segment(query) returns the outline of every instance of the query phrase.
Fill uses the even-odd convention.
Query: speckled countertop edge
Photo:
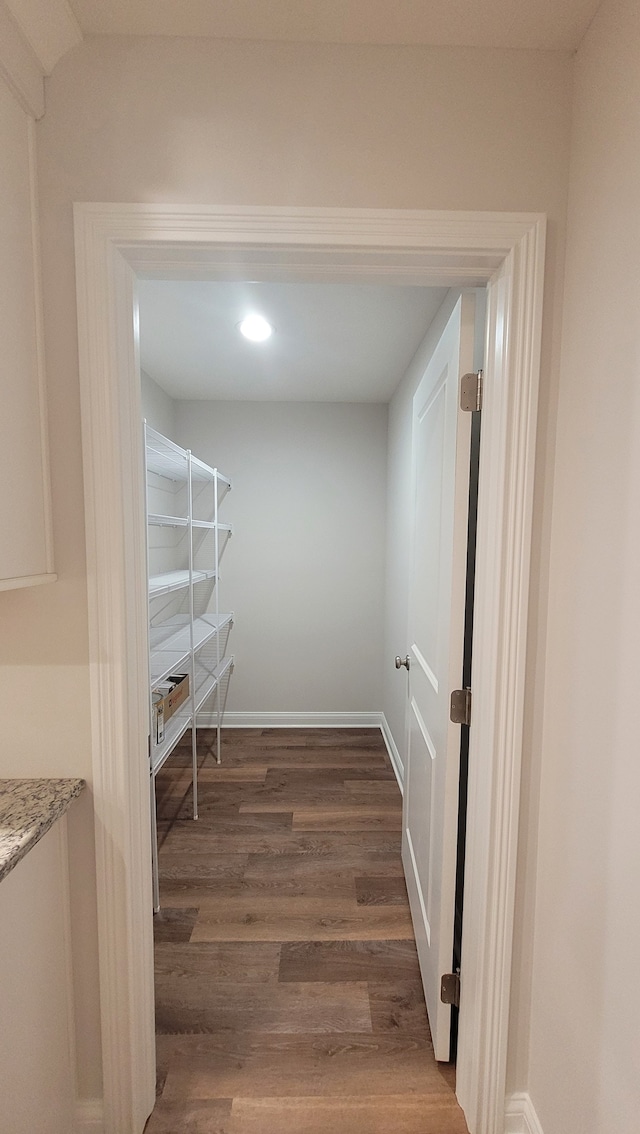
[[[0,881],[4,878],[67,810],[71,803],[84,789],[86,782],[82,779],[33,778],[29,779],[0,779]]]

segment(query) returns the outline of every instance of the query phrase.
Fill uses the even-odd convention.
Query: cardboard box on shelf
[[[181,705],[185,702],[189,695],[189,674],[177,674],[169,677],[166,681],[161,683],[153,693],[161,693],[161,701],[155,702],[154,707],[157,713],[162,712],[165,724],[174,714]]]

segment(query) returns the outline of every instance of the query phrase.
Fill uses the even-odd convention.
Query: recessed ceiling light
[[[258,314],[250,314],[243,319],[238,325],[240,332],[244,337],[253,342],[262,342],[268,339],[271,335],[274,329],[264,317]]]

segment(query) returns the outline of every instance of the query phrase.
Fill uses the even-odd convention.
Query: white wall
[[[640,8],[635,0],[604,0],[577,55],[569,217],[569,231],[552,542],[544,742],[530,1040],[530,1094],[545,1134],[635,1134],[639,1126],[640,1088],[640,844],[638,816],[640,793],[637,714],[640,629],[640,522]]]
[[[84,42],[60,62],[47,82],[48,111],[37,128],[42,230],[56,565],[61,581],[45,594],[12,596],[1,603],[0,661],[7,667],[0,686],[5,747],[14,763],[35,774],[42,770],[91,777],[88,701],[87,620],[72,214],[73,200],[200,202],[230,204],[544,211],[550,218],[542,384],[541,433],[534,536],[539,546],[532,605],[534,621],[544,612],[553,443],[552,427],[558,375],[558,326],[569,134],[571,58],[562,53],[219,42],[98,37]],[[91,885],[92,833],[80,823],[72,879],[81,913],[77,925],[80,1092],[90,1096],[100,1092],[95,917]],[[533,683],[527,724],[531,752],[539,748],[542,680]],[[543,667],[544,635],[533,634],[532,670],[537,679]],[[529,1017],[523,1009],[516,1021],[525,1048]],[[520,1082],[527,1069],[519,1052],[513,1076]]]
[[[177,441],[230,477],[234,488],[225,498],[222,517],[234,524],[234,533],[223,555],[220,583],[223,609],[233,609],[236,619],[229,645],[237,661],[226,705],[231,712],[379,712],[381,702],[380,659],[382,645],[387,405],[338,403],[180,402],[176,403]]]
[[[175,402],[145,371],[141,369],[141,401],[143,417],[151,427],[165,436],[175,439]]]

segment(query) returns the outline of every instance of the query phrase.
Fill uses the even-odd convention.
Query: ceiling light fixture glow
[[[256,314],[250,314],[243,319],[238,325],[241,334],[250,341],[255,342],[262,342],[267,340],[271,335],[274,329],[263,316]]]

